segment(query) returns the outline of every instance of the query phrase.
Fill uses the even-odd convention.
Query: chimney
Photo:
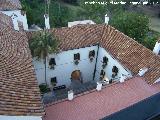
[[[160,40],[158,41],[157,41],[153,50],[153,51],[156,55],[160,55]]]
[[[109,18],[107,14],[105,16],[105,24],[107,24],[108,26]]]
[[[101,82],[97,82],[97,86],[96,89],[97,91],[101,91],[102,87],[102,83]]]
[[[121,74],[120,83],[123,83],[127,77],[123,74]]]
[[[44,15],[45,21],[45,27],[46,29],[50,29],[49,19],[49,15],[47,14]]]
[[[145,67],[141,69],[140,69],[138,74],[139,76],[143,76],[148,70],[149,69]]]
[[[15,30],[19,31],[19,28],[17,18],[18,16],[14,14],[10,17],[12,18],[13,26]]]
[[[68,92],[68,100],[71,100],[69,101],[73,100],[74,96],[74,94],[72,90],[71,90],[69,91]]]

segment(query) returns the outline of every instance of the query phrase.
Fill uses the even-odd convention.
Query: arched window
[[[112,77],[115,78],[113,77],[117,76],[118,72],[118,68],[115,66],[113,66],[112,71]]]
[[[56,77],[52,77],[54,78],[51,78],[51,82],[52,86],[56,86],[57,82],[57,78]]]
[[[105,75],[105,71],[103,70],[101,70],[100,75],[100,79],[102,80],[103,79]]]
[[[95,50],[93,50],[89,52],[89,59],[91,57],[95,57]]]
[[[102,67],[104,69],[108,63],[108,59],[105,55],[103,58],[102,64],[103,62]]]
[[[76,53],[75,55],[74,53],[74,60],[80,60],[80,53]]]
[[[54,67],[56,64],[55,58],[51,58],[49,62],[49,65],[51,69],[54,69]]]
[[[103,63],[107,64],[108,60],[108,59],[105,55],[103,58]]]

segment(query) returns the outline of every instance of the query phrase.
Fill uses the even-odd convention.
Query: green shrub
[[[39,85],[40,91],[42,94],[49,92],[50,90],[47,84],[41,84]]]

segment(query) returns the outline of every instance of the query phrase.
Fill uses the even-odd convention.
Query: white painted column
[[[69,91],[68,92],[68,100],[71,100],[69,101],[73,100],[74,96],[74,94],[72,90],[71,90]]]
[[[108,26],[109,18],[107,14],[105,16],[105,24],[107,24]]]
[[[121,74],[120,82],[123,83],[127,77],[125,75]]]
[[[45,27],[46,29],[50,29],[49,18],[48,14],[46,14],[44,15],[45,21]]]
[[[96,89],[97,91],[101,91],[102,89],[102,83],[101,82],[97,82],[97,86]]]

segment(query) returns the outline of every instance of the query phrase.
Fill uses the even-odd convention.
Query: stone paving
[[[73,83],[69,88],[53,91],[54,92],[45,93],[42,98],[43,99],[43,103],[46,104],[53,102],[57,102],[56,101],[64,99],[68,97],[68,92],[71,88],[72,89],[75,95],[91,90],[96,88],[96,82],[94,81],[88,81],[90,82],[82,83]]]

